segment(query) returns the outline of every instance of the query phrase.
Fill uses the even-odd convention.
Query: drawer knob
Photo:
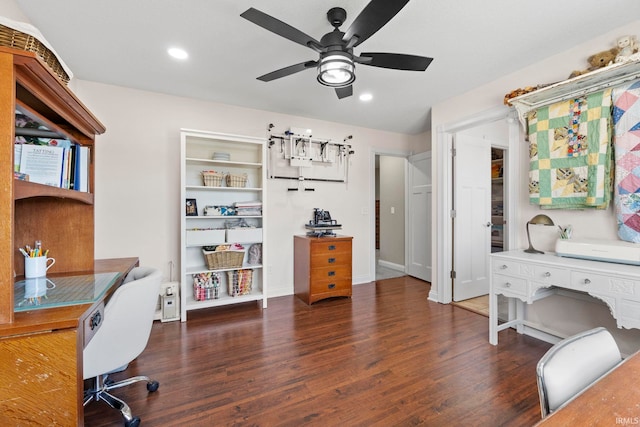
[[[328,274],[328,276],[335,276],[336,274],[336,272],[334,271],[329,271]]]
[[[336,285],[333,283],[329,284],[328,285],[328,289],[334,289]]]
[[[328,263],[333,263],[337,260],[335,258],[328,258]]]
[[[591,283],[591,280],[587,278],[584,279],[584,284],[588,285],[589,284]]]
[[[499,267],[499,268],[503,270],[508,268],[506,264],[505,266],[504,264]]]
[[[329,245],[328,248],[328,250],[335,250],[336,248],[336,246],[334,245]]]
[[[511,287],[511,283],[510,282],[506,282],[505,285],[506,288],[510,288]]]
[[[550,272],[546,272],[542,275],[545,277],[550,277],[551,275],[551,273]]]

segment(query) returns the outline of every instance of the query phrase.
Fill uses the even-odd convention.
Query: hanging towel
[[[539,205],[547,209],[580,209],[589,208],[606,209],[611,198],[611,88],[603,91],[549,105],[530,112],[527,117],[530,161],[529,180],[530,203]]]
[[[640,243],[640,79],[613,90],[613,101],[614,105],[613,114],[615,142],[615,196],[614,200],[618,229],[618,235],[622,240],[636,243]]]

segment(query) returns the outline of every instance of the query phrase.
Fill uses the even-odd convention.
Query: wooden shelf
[[[561,81],[520,96],[514,98],[509,101],[510,105],[516,107],[521,118],[530,110],[547,105],[600,90],[622,84],[627,81],[633,80],[640,77],[640,61],[635,61],[631,62],[614,64],[567,80]]]
[[[14,200],[18,200],[36,197],[50,197],[76,200],[86,204],[92,205],[94,202],[94,195],[91,193],[77,191],[59,188],[51,186],[19,180],[15,179],[14,182]]]

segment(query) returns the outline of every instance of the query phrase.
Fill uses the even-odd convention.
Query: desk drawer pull
[[[510,288],[512,286],[510,282],[506,282],[505,285],[506,288]]]
[[[328,289],[334,289],[336,287],[335,283],[330,283],[332,284],[328,284]]]
[[[328,250],[335,250],[336,248],[336,246],[334,245],[329,245],[328,248]]]
[[[591,283],[591,280],[587,278],[584,279],[584,284],[588,285],[589,284]]]
[[[503,264],[503,266],[502,264],[499,268],[502,270],[504,270],[508,268],[508,266]]]
[[[337,260],[335,258],[328,258],[328,263],[333,263]]]
[[[328,274],[328,276],[335,276],[336,274],[336,272],[334,271],[329,271]]]
[[[547,271],[547,272],[544,273],[543,276],[548,278],[549,277],[551,276],[551,273]]]

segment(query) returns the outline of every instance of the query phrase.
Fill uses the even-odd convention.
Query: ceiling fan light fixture
[[[342,53],[333,52],[321,58],[317,68],[318,72],[317,79],[321,84],[332,87],[342,87],[350,85],[355,79],[355,66],[352,58]]]

